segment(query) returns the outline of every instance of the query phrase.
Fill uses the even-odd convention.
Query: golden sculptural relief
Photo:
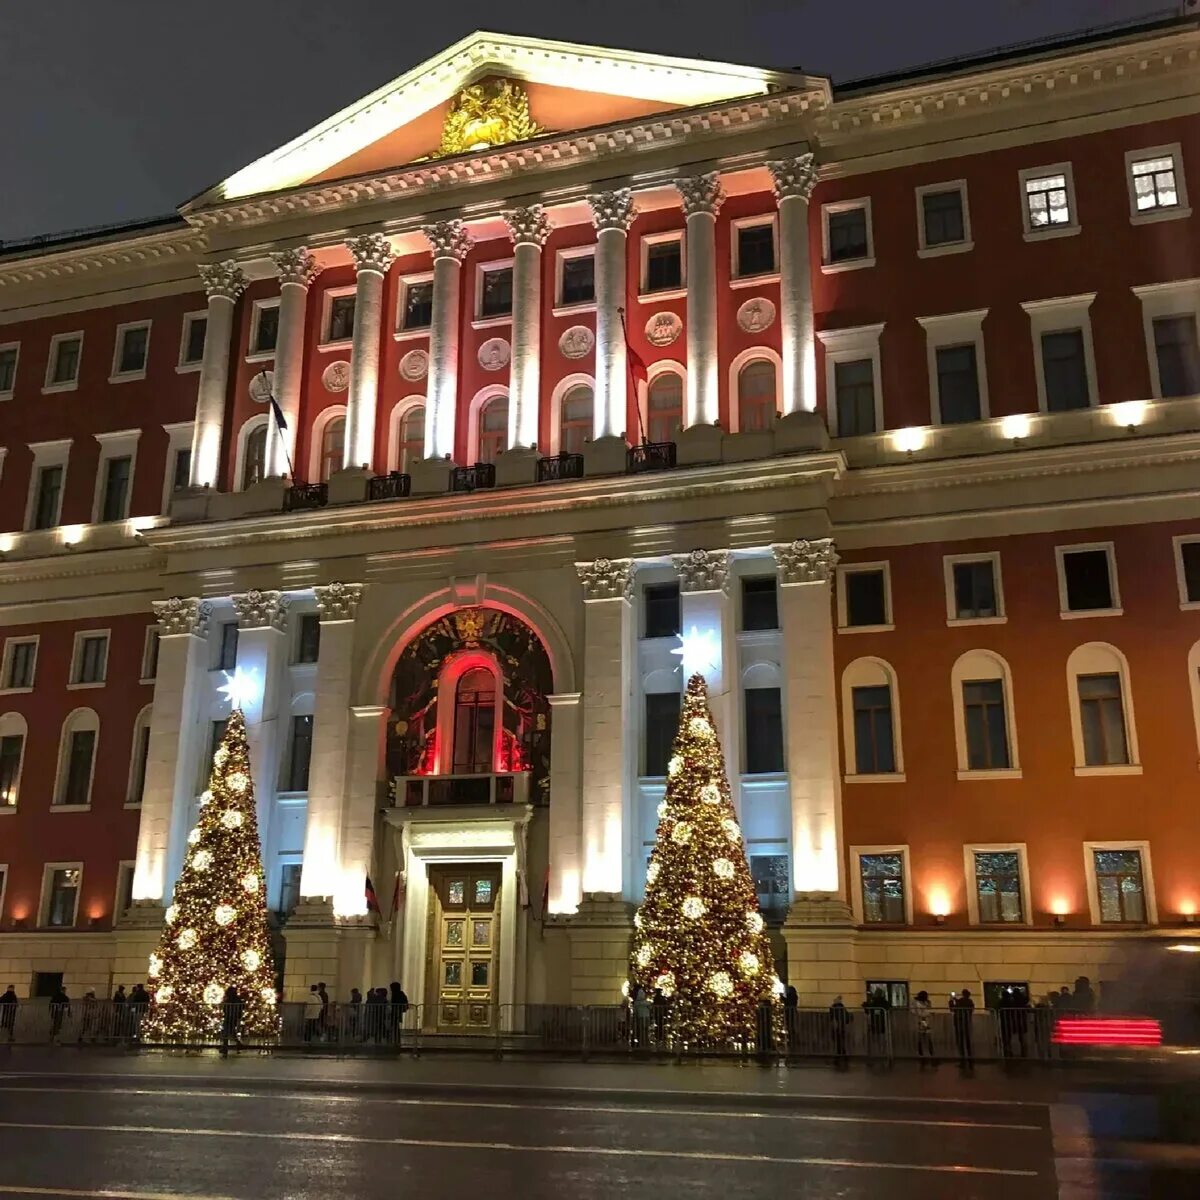
[[[536,137],[545,131],[531,119],[528,95],[520,85],[511,79],[492,77],[464,87],[451,101],[445,120],[440,144],[430,157],[439,158],[487,149]]]

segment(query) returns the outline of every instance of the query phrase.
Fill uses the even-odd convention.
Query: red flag
[[[391,911],[394,915],[399,910],[406,890],[401,873],[397,870],[395,877]]]
[[[623,333],[626,347],[628,367],[635,388],[635,400],[640,398],[637,389],[639,383],[648,384],[648,370],[645,362],[640,355],[633,347],[630,341],[623,308],[620,311]]]
[[[368,911],[380,912],[378,900],[371,878],[368,873],[365,880],[365,898]]]

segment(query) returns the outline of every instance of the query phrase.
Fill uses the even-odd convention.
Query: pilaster
[[[540,393],[540,348],[542,251],[550,231],[550,224],[541,204],[505,212],[505,220],[514,244],[512,335],[510,370],[508,448],[531,448],[537,443]]]
[[[581,796],[582,728],[583,707],[581,693],[561,693],[546,697],[551,708],[551,741],[549,831],[549,859],[550,881],[548,911],[554,913],[571,913],[577,910],[582,897],[582,825]]]
[[[808,228],[809,201],[819,175],[814,154],[806,153],[795,157],[769,162],[779,214],[780,266],[780,314],[782,353],[782,410],[785,415],[801,411],[814,412],[817,402],[814,327]]]
[[[687,227],[687,389],[684,427],[700,424],[710,425],[718,421],[719,373],[717,337],[715,221],[724,198],[719,177],[715,171],[677,179],[675,185],[680,194]]]
[[[356,265],[356,290],[343,462],[345,469],[370,468],[374,459],[384,280],[394,257],[394,251],[388,237],[377,232],[347,239],[347,244]]]
[[[427,458],[453,458],[455,442],[462,264],[473,243],[461,221],[449,220],[424,226],[423,231],[433,250],[434,274],[427,387],[426,434]]]
[[[341,918],[366,915],[365,879],[371,867],[387,709],[379,706],[354,706],[349,709],[349,725],[345,799],[343,804],[339,851],[340,863],[338,889],[334,895],[334,911]],[[391,901],[389,895],[380,902]]]
[[[295,449],[303,368],[303,346],[308,290],[319,271],[315,258],[304,246],[274,253],[270,256],[279,276],[281,295],[274,363],[274,396],[287,426],[282,431],[274,419],[268,422],[267,473],[275,476],[294,475]]]
[[[596,323],[594,417],[595,439],[624,436],[627,424],[627,382],[626,344],[621,315],[626,303],[626,256],[627,234],[636,213],[631,189],[623,188],[587,196],[597,234],[595,266]]]
[[[198,270],[207,295],[207,307],[205,341],[198,386],[190,465],[189,486],[215,488],[218,481],[227,392],[230,349],[235,303],[247,285],[245,276],[234,259],[217,263],[200,265]]]

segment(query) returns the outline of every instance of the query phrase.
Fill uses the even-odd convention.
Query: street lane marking
[[[633,1158],[652,1158],[774,1165],[890,1170],[950,1174],[1037,1178],[1040,1172],[1026,1169],[982,1167],[963,1164],[925,1164],[864,1161],[815,1157],[790,1157],[711,1151],[690,1151],[563,1145],[526,1145],[514,1143],[405,1138],[291,1131],[279,1132],[123,1125],[85,1125],[64,1123],[0,1122],[0,1128],[46,1131],[164,1134],[181,1136],[293,1141],[329,1144],[397,1146],[457,1150],[477,1150]]]
[[[277,1092],[274,1099],[305,1102],[364,1104],[498,1110],[567,1112],[588,1114],[637,1115],[677,1117],[803,1121],[832,1123],[914,1126],[943,1128],[1044,1132],[1043,1126],[1015,1123],[940,1119],[894,1118],[848,1115],[703,1109],[649,1108],[626,1106],[550,1104],[539,1105],[483,1101],[459,1101],[430,1098],[401,1098],[324,1095],[307,1092]],[[256,1093],[225,1091],[213,1089],[102,1088],[31,1086],[0,1086],[0,1092],[142,1096],[161,1096],[175,1098],[209,1097],[217,1099],[261,1099]]]
[[[104,1190],[85,1190],[12,1185],[8,1186],[0,1185],[0,1195],[31,1195],[100,1198],[104,1200],[181,1200],[181,1193],[159,1193]],[[204,1196],[195,1196],[188,1194],[185,1200],[234,1200],[230,1197]]]

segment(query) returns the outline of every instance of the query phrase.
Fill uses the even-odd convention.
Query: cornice
[[[126,239],[40,253],[35,252],[8,260],[0,260],[0,288],[76,277],[124,268],[136,268],[168,261],[191,261],[199,258],[205,252],[205,239],[194,228],[183,228],[132,240]]]
[[[161,567],[165,560],[160,551],[145,544],[139,546],[117,547],[89,552],[65,552],[33,558],[0,562],[0,590],[22,584],[96,576],[106,574],[127,574]]]

